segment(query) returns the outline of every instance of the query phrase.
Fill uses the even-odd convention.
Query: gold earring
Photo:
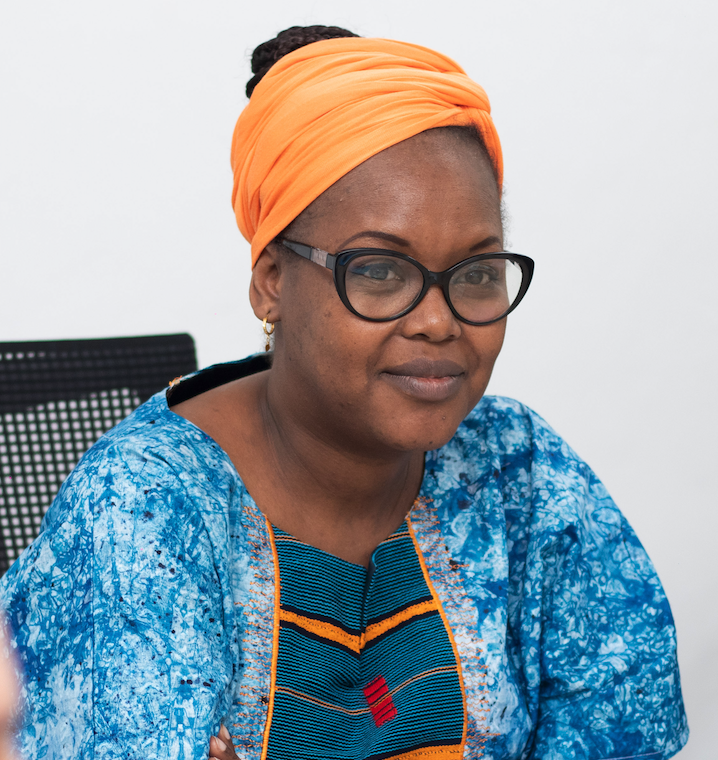
[[[270,347],[270,336],[274,333],[275,327],[275,323],[270,323],[268,328],[268,317],[264,317],[262,324],[263,329],[266,339],[265,351],[269,353]]]

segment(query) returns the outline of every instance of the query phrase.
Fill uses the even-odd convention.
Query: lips
[[[458,390],[464,379],[464,369],[457,363],[447,360],[432,360],[424,358],[418,358],[383,371],[380,376],[392,385],[406,394],[423,401],[443,401],[454,395]]]

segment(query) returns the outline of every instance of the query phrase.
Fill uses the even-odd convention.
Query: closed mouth
[[[454,362],[443,360],[434,361],[423,358],[418,358],[385,370],[381,374],[392,386],[400,390],[405,394],[417,399],[425,401],[443,401],[455,395],[463,380],[465,373],[462,367]]]
[[[421,357],[384,370],[385,373],[398,376],[407,376],[421,378],[442,378],[464,375],[464,370],[458,363],[448,360],[432,360]]]

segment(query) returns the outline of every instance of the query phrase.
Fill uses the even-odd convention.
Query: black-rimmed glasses
[[[533,275],[534,263],[531,258],[518,254],[506,252],[491,252],[470,257],[441,272],[433,272],[411,257],[395,251],[369,248],[350,249],[333,254],[301,243],[278,239],[278,243],[297,254],[331,270],[339,297],[350,311],[365,320],[381,322],[400,318],[417,306],[431,286],[438,285],[442,290],[450,309],[458,320],[473,325],[485,325],[500,320],[514,310],[526,293]]]

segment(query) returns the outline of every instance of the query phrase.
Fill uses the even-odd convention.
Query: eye
[[[469,265],[460,271],[456,280],[456,284],[462,284],[474,287],[484,287],[496,282],[500,279],[500,274],[494,266],[483,263],[478,263]]]
[[[390,259],[380,259],[371,261],[361,260],[352,265],[349,272],[353,276],[367,278],[368,280],[382,282],[391,281],[395,281],[403,279],[401,269],[397,262],[395,262]]]

